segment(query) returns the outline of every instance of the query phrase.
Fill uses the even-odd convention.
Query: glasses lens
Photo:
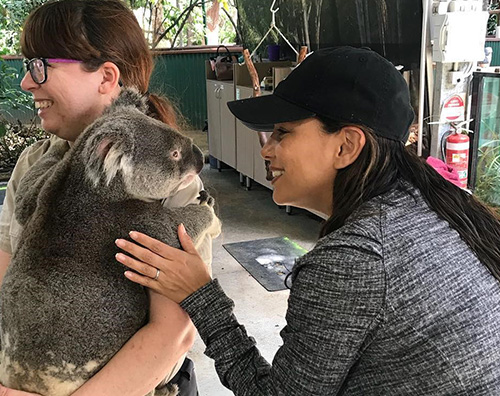
[[[43,60],[39,58],[35,58],[31,63],[30,71],[34,81],[37,83],[42,83],[45,79],[45,66]]]

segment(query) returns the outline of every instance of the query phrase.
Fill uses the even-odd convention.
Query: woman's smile
[[[36,110],[37,108],[37,113],[40,118],[44,118],[44,117],[48,111],[49,108],[51,108],[54,102],[52,100],[48,100],[44,99],[46,100],[35,100],[34,105]]]
[[[271,181],[271,184],[274,184],[278,178],[279,179],[285,172],[284,170],[276,169],[272,169],[271,167],[271,170],[273,178]]]
[[[262,158],[271,162],[270,169],[272,175],[273,199],[278,205],[288,205],[315,210],[325,214],[331,206],[333,181],[336,173],[334,163],[334,153],[338,144],[335,135],[324,133],[321,122],[314,118],[276,124],[273,133],[261,151]]]
[[[36,100],[35,103],[35,108],[38,109],[43,109],[51,107],[53,103],[51,100]]]

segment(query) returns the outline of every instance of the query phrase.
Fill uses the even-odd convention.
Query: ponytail
[[[165,98],[154,94],[149,94],[149,98],[148,103],[149,107],[148,112],[150,116],[163,122],[169,126],[175,129],[179,129],[184,124],[184,120],[171,102]]]
[[[332,215],[323,226],[320,236],[324,236],[343,226],[347,218],[365,202],[395,188],[404,187],[402,182],[408,182],[418,189],[429,206],[434,211],[456,231],[480,260],[500,282],[500,216],[473,196],[446,180],[430,166],[415,154],[405,148],[403,143],[377,136],[373,130],[367,127],[357,125],[365,132],[366,143],[357,160],[349,166],[339,171],[333,183],[333,202]],[[326,133],[336,133],[344,124],[318,117]]]

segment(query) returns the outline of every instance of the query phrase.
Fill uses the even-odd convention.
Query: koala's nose
[[[192,147],[193,153],[195,160],[195,164],[196,170],[198,173],[201,172],[202,169],[204,164],[204,157],[202,152],[197,146],[193,144]]]

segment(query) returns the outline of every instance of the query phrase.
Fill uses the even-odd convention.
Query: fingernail
[[[125,255],[121,253],[117,253],[115,256],[115,258],[119,261],[123,261],[125,259]]]
[[[120,247],[124,247],[125,245],[125,241],[122,239],[116,239],[115,242],[116,245]]]
[[[138,233],[135,231],[130,231],[129,234],[130,237],[134,239],[136,239],[138,237]]]
[[[181,233],[186,234],[186,230],[184,225],[183,224],[182,222],[180,225],[180,229]]]

